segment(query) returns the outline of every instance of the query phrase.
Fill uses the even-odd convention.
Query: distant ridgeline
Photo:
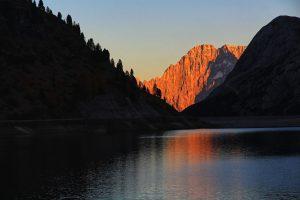
[[[79,24],[74,23],[70,14],[63,21],[61,13],[54,15],[50,9],[45,7],[42,1],[38,1],[38,5],[30,0],[0,0],[0,90],[0,119],[33,119],[86,117],[91,118],[131,118],[163,116],[176,113],[173,108],[157,97],[151,95],[137,87],[137,83],[133,71],[124,73],[121,59],[115,66],[114,60],[110,58],[109,51],[101,48],[99,44],[94,44],[93,38],[86,41],[84,35],[81,31]]]
[[[224,83],[213,91],[204,101],[189,107],[183,112],[188,116],[232,116],[277,115],[300,115],[300,19],[296,17],[281,16],[276,18],[258,32],[249,45]]]

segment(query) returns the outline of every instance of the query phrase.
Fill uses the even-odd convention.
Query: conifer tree
[[[61,12],[58,12],[57,17],[61,20],[62,20],[62,16]]]
[[[159,88],[158,88],[156,84],[154,84],[153,89],[153,91],[154,95],[160,98],[161,98],[161,94],[162,96],[161,91]]]
[[[136,78],[135,78],[133,69],[131,69],[130,72],[130,79],[133,84],[136,85],[138,84]]]
[[[148,92],[146,87],[147,86],[143,85],[142,90],[146,92]]]
[[[109,61],[110,59],[110,54],[108,50],[106,49],[104,49],[102,53],[103,61]]]
[[[85,37],[83,32],[81,32],[80,35],[81,39],[84,40],[85,43]]]
[[[79,24],[74,24],[74,26],[73,26],[75,31],[79,34],[81,33],[81,29]]]
[[[48,7],[47,6],[46,11],[48,14],[52,14],[52,10]]]
[[[96,54],[97,53],[99,53],[100,54],[102,50],[100,44],[98,42],[95,47]]]
[[[130,71],[130,77],[133,78],[134,76],[134,72],[132,68]]]
[[[88,48],[90,48],[93,52],[95,48],[95,45],[93,39],[92,38],[88,40],[87,43]]]
[[[113,67],[115,67],[115,62],[113,58],[112,58],[110,62]]]
[[[119,72],[123,72],[123,65],[121,59],[119,59],[116,67]]]
[[[72,26],[73,25],[73,21],[71,15],[67,15],[66,22],[67,24]]]
[[[42,0],[39,0],[38,9],[39,7],[42,11],[46,11],[45,10],[44,4]]]

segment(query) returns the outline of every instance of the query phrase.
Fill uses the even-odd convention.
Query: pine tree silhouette
[[[62,20],[62,16],[61,12],[58,12],[57,17],[61,20]]]
[[[119,59],[116,67],[118,71],[124,73],[123,69],[123,65],[121,59]]]
[[[93,39],[92,38],[87,41],[87,45],[90,50],[94,51],[95,47],[95,45]]]
[[[95,50],[97,54],[100,54],[102,51],[101,47],[99,43],[97,43],[95,47]]]
[[[47,6],[46,11],[48,14],[52,14],[52,10],[48,7]]]
[[[134,72],[132,68],[130,71],[130,77],[133,78],[134,76]]]
[[[39,0],[38,9],[39,7],[42,11],[46,11],[45,10],[44,4],[42,0]]]
[[[72,26],[73,25],[73,21],[71,15],[67,15],[66,22],[67,24]]]
[[[35,0],[33,2],[33,6],[36,7],[37,5]]]
[[[109,61],[110,59],[110,54],[108,50],[106,49],[104,49],[102,53],[103,62],[104,61]]]
[[[113,58],[112,58],[110,62],[113,68],[114,66],[115,68],[115,62]]]
[[[153,91],[154,95],[160,98],[161,98],[161,90],[156,86],[158,85],[154,84],[153,89]]]

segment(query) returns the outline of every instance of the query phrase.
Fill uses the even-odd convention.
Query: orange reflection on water
[[[213,140],[214,134],[210,132],[205,132],[201,133],[197,132],[198,133],[185,133],[171,137],[165,140],[164,147],[164,153],[163,155],[165,160],[164,164],[167,172],[165,178],[164,187],[168,189],[181,195],[178,199],[201,199],[204,197],[209,197],[215,193],[214,182],[207,176],[198,176],[202,174],[207,174],[206,169],[198,166],[205,162],[211,162],[214,155],[214,149]],[[171,194],[167,194],[165,199],[173,199]]]
[[[212,139],[214,134],[210,134],[202,133],[204,134],[194,133],[187,133],[189,134],[179,135],[175,137],[172,137],[166,141],[164,152],[165,157],[167,162],[166,164],[173,167],[179,167],[183,164],[196,164],[200,162],[211,160],[214,152]]]

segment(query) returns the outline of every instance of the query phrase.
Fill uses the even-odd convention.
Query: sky
[[[126,70],[133,68],[136,76],[142,80],[149,79],[157,76],[161,76],[164,71],[170,64],[174,64],[194,46],[200,44],[212,44],[216,47],[220,47],[225,44],[248,45],[251,40],[261,27],[270,22],[271,20],[280,15],[300,16],[300,0],[211,0],[207,1],[201,0],[75,0],[44,0],[45,5],[50,7],[54,13],[62,12],[63,16],[70,14],[75,21],[80,24],[82,30],[87,38],[93,38],[95,42],[99,42],[102,47],[108,49],[115,60],[121,59]]]

